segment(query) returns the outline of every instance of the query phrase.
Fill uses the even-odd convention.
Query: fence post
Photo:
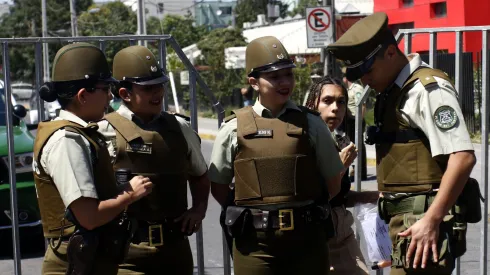
[[[165,74],[169,75],[167,71],[166,64],[166,54],[167,52],[166,47],[165,40],[161,39],[159,41],[159,59],[161,68]],[[165,84],[164,103],[164,110],[168,112],[168,91],[169,91],[168,87],[168,83]],[[179,110],[178,106],[176,106],[176,110]],[[174,102],[174,104],[178,104],[178,102]]]
[[[36,42],[35,47],[35,73],[36,77],[35,88],[35,92],[37,93],[43,83],[43,69],[42,64],[43,66],[42,55],[42,45],[40,42]],[[37,121],[38,123],[45,120],[45,112],[44,101],[38,95],[37,100],[38,114]]]
[[[12,239],[14,259],[14,270],[16,275],[21,275],[21,256],[20,252],[19,229],[17,202],[16,176],[15,153],[14,147],[13,124],[13,116],[12,95],[10,81],[10,70],[9,59],[8,42],[3,42],[3,67],[4,76],[5,106],[5,112],[7,128],[8,158],[10,192],[10,205],[11,209],[10,213],[12,224]]]
[[[432,67],[435,68],[437,67],[437,32],[430,32],[430,42],[429,49],[430,47],[429,54],[429,62]]]
[[[189,71],[190,98],[191,123],[192,127],[194,131],[198,132],[197,111],[196,80],[195,71]],[[198,275],[205,275],[204,257],[203,234],[203,228],[201,225],[201,229],[196,233],[197,259]]]
[[[480,161],[481,161],[481,168],[483,176],[481,180],[483,195],[485,200],[482,207],[482,220],[481,235],[480,258],[480,274],[483,275],[487,274],[487,248],[488,238],[487,234],[488,224],[488,117],[489,113],[488,104],[489,81],[488,80],[489,69],[488,42],[488,30],[483,30],[482,33],[482,111],[481,116],[482,120],[481,129],[481,143],[482,149]]]
[[[404,36],[405,37],[404,44],[404,53],[407,55],[411,53],[412,47],[412,34],[410,33],[405,33]]]
[[[101,51],[105,54],[106,48],[106,41],[104,40],[99,40],[99,47]]]

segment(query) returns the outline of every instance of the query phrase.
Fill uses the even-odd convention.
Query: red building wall
[[[407,24],[402,28],[406,28],[411,25],[406,23],[413,23],[413,28],[459,27],[462,26],[473,26],[490,25],[490,0],[413,0],[412,6],[404,6],[403,0],[374,0],[374,12],[382,11],[388,14],[389,21],[389,25],[396,30],[401,24]],[[482,40],[482,36],[481,32],[474,32],[463,34],[463,50],[466,52],[475,52],[481,50]],[[443,33],[437,35],[437,49],[447,51],[451,53],[455,51],[455,33]],[[425,52],[429,51],[429,34],[418,34],[412,36],[412,52]],[[446,15],[442,17],[436,17],[434,13],[435,3],[446,2]],[[399,48],[403,50],[403,39]]]

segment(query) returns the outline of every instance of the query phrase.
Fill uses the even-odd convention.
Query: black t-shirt
[[[351,182],[350,180],[348,170],[344,175],[341,180],[341,189],[339,193],[333,198],[331,199],[330,203],[331,207],[341,206],[341,205],[345,204],[346,200],[346,196],[347,194],[350,190],[351,186]],[[335,135],[335,140],[337,149],[340,153],[340,148],[338,147],[339,145],[344,146],[346,146],[346,144],[343,145],[338,143],[347,143],[348,140],[345,140],[345,138],[342,138],[342,135]]]
[[[351,186],[351,182],[349,178],[349,173],[346,172],[342,178],[341,181],[341,189],[339,193],[333,198],[331,199],[330,203],[331,207],[336,207],[345,204],[346,200],[346,196],[347,194],[350,190]]]

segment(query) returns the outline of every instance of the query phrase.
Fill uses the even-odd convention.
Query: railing
[[[189,72],[190,98],[191,123],[193,130],[198,131],[196,86],[198,83],[213,105],[218,115],[219,125],[224,117],[224,110],[213,94],[205,83],[173,37],[169,35],[130,35],[128,36],[101,36],[79,37],[19,38],[0,39],[3,49],[3,59],[4,85],[6,94],[5,98],[10,99],[12,95],[11,88],[9,56],[9,45],[18,44],[34,44],[35,48],[35,89],[38,90],[42,84],[43,78],[42,43],[51,43],[92,42],[98,43],[99,48],[104,52],[107,41],[129,41],[129,45],[134,45],[139,41],[155,41],[159,43],[158,49],[160,65],[166,70],[166,51],[167,43],[173,48]],[[12,237],[14,257],[14,270],[16,275],[21,275],[21,258],[19,244],[19,227],[17,203],[14,143],[13,132],[13,119],[12,115],[13,107],[10,100],[6,100],[6,105],[5,109],[7,126],[8,156],[10,193],[10,201],[12,221]],[[204,275],[204,257],[203,234],[202,229],[196,235],[198,275]],[[44,120],[44,105],[40,97],[38,101],[38,111],[39,121]],[[168,101],[165,97],[165,104],[164,109],[168,110]]]

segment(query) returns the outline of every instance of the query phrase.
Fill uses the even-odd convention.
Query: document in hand
[[[388,226],[379,216],[377,206],[376,204],[356,204],[357,218],[361,227],[362,232],[364,236],[368,253],[368,258],[371,263],[386,261],[390,261],[391,257],[390,258],[392,246],[389,235]]]

